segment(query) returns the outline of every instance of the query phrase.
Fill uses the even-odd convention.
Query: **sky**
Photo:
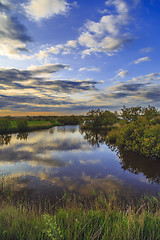
[[[145,107],[150,105],[160,109],[160,26],[160,4],[159,0],[48,0],[0,0],[0,115],[48,115],[71,114],[83,114],[92,109],[98,109],[113,111],[119,111],[124,105],[128,107],[137,106],[141,106]]]

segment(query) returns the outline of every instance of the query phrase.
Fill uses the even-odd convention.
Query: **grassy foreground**
[[[153,239],[160,239],[160,199],[153,197],[143,197],[140,202],[135,205],[132,200],[130,204],[120,201],[114,194],[107,198],[101,194],[94,196],[91,202],[87,202],[81,197],[68,197],[59,205],[52,205],[48,204],[48,207],[42,209],[41,204],[37,208],[33,203],[28,204],[26,203],[13,205],[12,202],[1,201],[0,208],[0,239],[3,240],[22,240],[26,239],[31,240],[41,239],[48,240],[61,240],[59,239],[68,240],[88,240],[101,239],[105,240],[112,239],[119,240],[123,239],[134,240],[142,239],[146,240]]]

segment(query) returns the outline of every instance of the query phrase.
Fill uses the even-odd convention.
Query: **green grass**
[[[51,122],[49,121],[27,121],[29,127],[38,126],[52,126]]]
[[[44,227],[44,223],[43,219],[32,211],[20,206],[18,207],[11,206],[5,205],[1,205],[0,212],[0,239],[3,240],[18,240],[22,239],[35,240],[45,239],[43,231]]]
[[[5,200],[1,191],[0,200],[0,239],[3,240],[37,240],[41,239],[48,240],[92,240],[97,239],[106,240],[143,240],[160,239],[160,197],[149,197],[145,196],[135,204],[133,200],[131,199],[126,202],[122,201],[116,194],[105,196],[102,194],[93,195],[92,198],[88,199],[81,196],[70,195],[66,195],[60,200],[58,204],[53,204],[48,203],[47,207],[44,208],[39,202],[38,206],[34,202],[26,203],[28,202],[18,203],[19,202],[14,203],[7,193],[7,197]]]
[[[42,129],[46,129],[56,126],[63,125],[61,124],[57,121],[52,122],[48,121],[36,120],[38,121],[27,121],[27,125],[28,127],[27,131],[30,131]],[[17,123],[19,121],[15,120],[11,120],[11,125],[9,131],[8,129],[8,133],[16,133],[18,132]]]

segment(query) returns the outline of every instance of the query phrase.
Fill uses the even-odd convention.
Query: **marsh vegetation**
[[[11,118],[1,119],[1,125],[5,134],[1,135],[0,140],[1,155],[0,160],[1,169],[0,176],[0,239],[5,240],[13,239],[18,240],[31,239],[64,239],[118,239],[160,239],[160,222],[159,212],[160,210],[159,198],[160,186],[160,172],[159,149],[160,143],[159,112],[153,107],[144,108],[139,107],[133,108],[123,108],[120,115],[108,111],[92,110],[86,116],[46,118],[45,117],[20,119]],[[8,130],[14,128],[19,129],[19,133],[11,134]],[[32,129],[51,128],[45,130],[29,132],[28,129]],[[62,126],[52,128],[50,126],[70,124],[70,126]],[[71,126],[78,123],[82,127]]]

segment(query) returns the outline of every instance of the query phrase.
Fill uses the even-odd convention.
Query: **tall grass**
[[[7,198],[1,195],[0,212],[0,239],[3,240],[27,240],[37,240],[41,239],[48,240],[92,240],[97,239],[108,240],[119,240],[123,239],[132,240],[143,240],[160,239],[160,196],[156,197],[150,197],[144,196],[142,199],[135,203],[133,199],[128,199],[127,202],[120,199],[118,194],[114,194],[106,196],[100,193],[87,198],[80,196],[70,195],[66,195],[55,204],[48,203],[48,207],[44,208],[40,204],[26,202],[20,203],[13,203],[12,198],[13,197]]]

